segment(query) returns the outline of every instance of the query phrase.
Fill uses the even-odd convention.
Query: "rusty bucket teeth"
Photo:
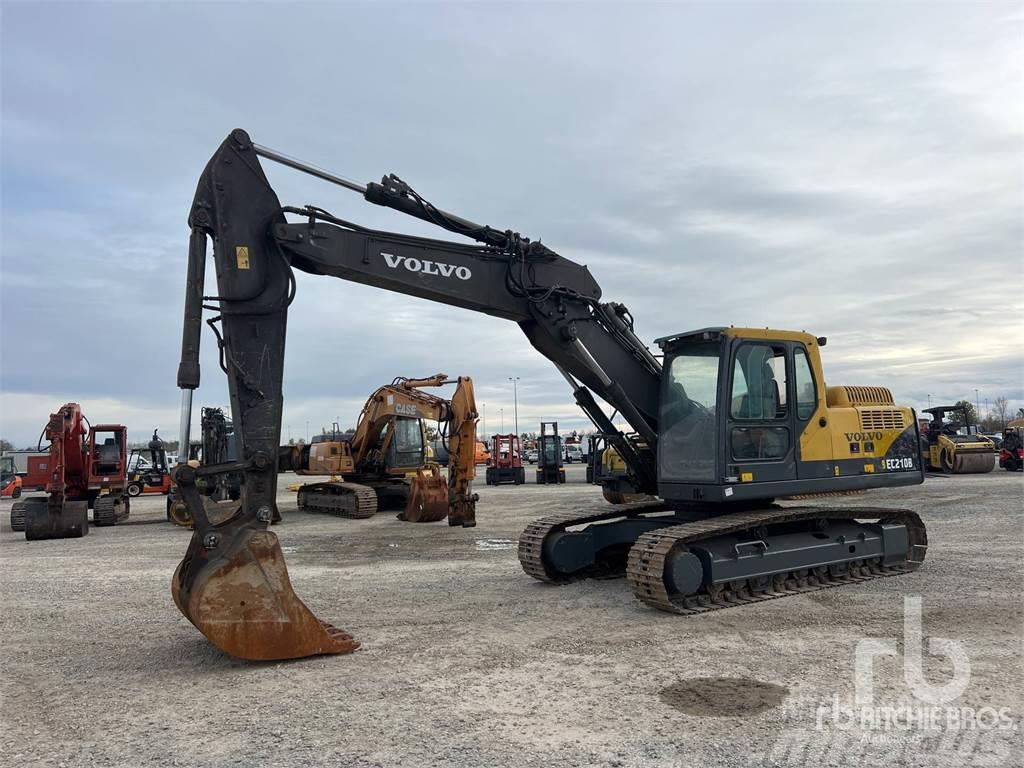
[[[299,658],[317,655],[350,653],[360,646],[351,635],[316,617],[295,593],[290,583],[281,547],[276,534],[260,529],[242,529],[222,532],[215,529],[200,539],[199,533],[194,534],[185,557],[176,570],[172,583],[172,596],[180,611],[220,650],[238,658],[263,661]]]

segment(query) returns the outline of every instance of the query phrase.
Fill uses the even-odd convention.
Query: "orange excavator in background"
[[[401,377],[375,391],[365,402],[354,433],[342,434],[337,429],[314,438],[310,445],[281,447],[278,461],[279,471],[294,471],[300,475],[331,475],[332,479],[300,486],[296,503],[301,510],[333,514],[351,518],[369,518],[380,509],[401,508],[400,519],[416,522],[435,522],[447,517],[450,525],[474,526],[476,497],[470,488],[475,475],[474,459],[477,417],[472,380],[466,376],[451,381],[443,372],[420,380]],[[437,421],[448,449],[448,480],[441,476],[438,465],[427,462],[423,420]],[[457,388],[450,400],[422,390],[454,383]],[[412,482],[405,479],[414,472]]]

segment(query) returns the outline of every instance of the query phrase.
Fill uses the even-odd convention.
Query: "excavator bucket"
[[[275,534],[263,529],[240,528],[206,533],[202,538],[195,532],[184,558],[175,572],[172,583],[172,596],[180,611],[216,646],[227,654],[248,660],[271,661],[320,655],[350,653],[360,646],[351,635],[317,618],[295,593],[291,585],[280,544]]]
[[[411,485],[411,489],[405,509],[399,518],[406,521],[415,522],[435,522],[445,519],[449,513],[448,492],[448,486],[437,465],[431,465],[430,467],[418,469]]]
[[[64,538],[75,538],[87,535],[89,529],[87,501],[48,500],[43,498],[33,498],[25,500],[25,536],[27,540],[40,540]]]

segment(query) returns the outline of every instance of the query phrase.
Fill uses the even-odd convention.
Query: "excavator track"
[[[634,504],[617,506],[600,513],[590,513],[570,512],[553,514],[535,520],[520,535],[518,545],[518,556],[523,570],[535,579],[549,583],[564,584],[594,576],[591,572],[576,573],[571,575],[554,574],[544,565],[543,558],[544,543],[551,535],[574,526],[655,512],[670,511],[670,507],[662,502],[643,502]]]
[[[885,576],[897,575],[915,570],[923,563],[927,548],[927,537],[924,525],[917,513],[908,510],[878,509],[781,508],[738,513],[659,529],[641,535],[629,552],[626,577],[637,598],[646,604],[663,611],[687,615],[823,589]],[[909,537],[907,558],[901,563],[884,565],[876,558],[775,574],[769,578],[743,579],[706,588],[692,595],[670,594],[666,586],[665,572],[671,555],[684,551],[687,545],[718,536],[770,525],[818,519],[872,519],[880,522],[906,524]]]
[[[12,505],[10,513],[10,524],[13,531],[22,533],[25,529],[26,511],[33,501],[31,498],[25,500],[16,502]]]
[[[298,490],[297,504],[300,510],[311,512],[319,512],[352,519],[362,519],[369,518],[376,514],[378,508],[376,491],[372,488],[361,484],[336,481],[338,482],[310,484]]]
[[[128,500],[108,495],[95,498],[93,506],[93,524],[99,527],[115,525],[129,516]]]

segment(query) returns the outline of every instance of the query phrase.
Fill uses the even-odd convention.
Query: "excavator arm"
[[[634,333],[631,313],[621,304],[601,302],[601,291],[586,268],[519,234],[479,225],[437,209],[394,175],[377,184],[358,185],[252,144],[244,130],[232,131],[208,163],[198,184],[189,219],[191,230],[181,359],[177,379],[183,392],[180,440],[188,445],[191,417],[191,394],[200,384],[199,353],[203,309],[218,313],[207,321],[218,339],[220,368],[227,374],[239,457],[235,462],[200,467],[178,466],[175,477],[196,528],[189,549],[174,578],[172,591],[179,609],[216,645],[234,655],[258,660],[350,651],[357,645],[347,634],[323,625],[292,592],[277,537],[268,530],[276,497],[282,404],[283,359],[288,308],[295,296],[294,270],[332,276],[516,321],[534,347],[551,360],[570,385],[579,404],[624,459],[638,492],[656,491],[655,458],[660,364]],[[368,202],[392,208],[477,242],[473,245],[371,230],[312,207],[282,207],[260,164],[260,155],[361,193]],[[200,477],[243,472],[242,504],[229,519],[214,522],[207,516],[196,483]],[[643,441],[626,440],[598,404],[593,392],[612,405]],[[217,291],[207,294],[204,284],[207,238],[212,239],[217,278]]]

